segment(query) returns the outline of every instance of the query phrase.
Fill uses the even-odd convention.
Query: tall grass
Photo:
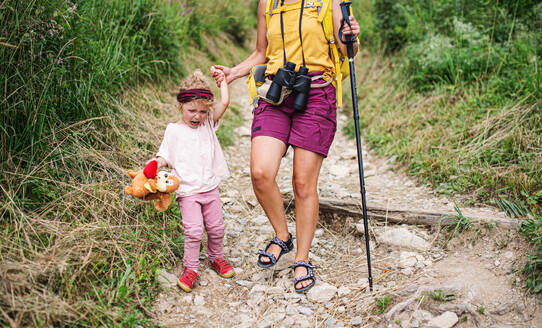
[[[374,22],[371,35],[381,40],[366,44],[373,53],[360,69],[359,79],[363,131],[370,144],[383,154],[397,156],[398,161],[407,165],[410,173],[424,177],[442,192],[475,192],[479,200],[485,201],[505,197],[513,201],[522,201],[536,211],[541,211],[542,147],[542,97],[540,62],[542,51],[542,5],[536,1],[513,2],[459,1],[442,0],[436,1],[396,1],[378,0],[374,2],[362,1],[367,22]],[[395,51],[380,59],[381,50],[378,46]],[[353,123],[346,129],[353,130]],[[372,30],[367,25],[363,30]]]
[[[357,61],[358,90],[361,132],[368,143],[377,153],[394,158],[397,164],[405,166],[410,174],[431,185],[440,193],[468,195],[471,201],[494,204],[512,216],[532,216],[522,226],[522,232],[534,246],[524,269],[528,289],[534,292],[541,292],[540,273],[540,217],[542,210],[542,99],[540,60],[542,53],[542,4],[538,1],[520,1],[446,0],[430,1],[398,0],[365,0],[362,6],[368,9],[363,15],[373,17],[365,21],[374,23],[372,27],[364,26],[377,41],[367,42],[363,58]],[[351,122],[345,128],[353,137],[355,125]]]
[[[152,0],[125,0],[73,2],[68,0],[28,1],[0,1],[0,114],[2,118],[0,125],[1,152],[0,159],[0,276],[0,324],[15,326],[154,326],[139,310],[135,294],[145,304],[149,304],[156,290],[155,274],[157,269],[172,266],[182,252],[182,234],[179,228],[180,216],[174,207],[163,213],[157,213],[151,205],[134,201],[122,195],[122,187],[129,182],[124,169],[138,167],[155,152],[166,123],[176,118],[171,93],[182,74],[194,68],[206,69],[214,52],[239,61],[239,52],[231,50],[236,39],[242,40],[254,29],[253,4],[248,7],[244,1],[220,1],[216,2]],[[203,50],[197,58],[188,55]],[[232,33],[223,35],[222,28]]]
[[[110,109],[100,103],[106,95],[117,95],[125,88],[143,79],[150,79],[165,73],[178,73],[178,64],[176,60],[181,44],[178,40],[183,38],[183,28],[187,29],[187,19],[177,19],[171,14],[173,10],[161,10],[159,4],[148,1],[92,1],[77,3],[60,0],[43,2],[32,2],[11,1],[4,2],[1,11],[3,29],[6,36],[3,41],[11,46],[0,47],[0,58],[5,69],[2,80],[2,94],[6,96],[3,101],[1,139],[6,151],[2,151],[2,161],[6,160],[6,154],[28,153],[27,164],[32,165],[36,155],[44,151],[57,123],[69,124],[91,117],[107,114]]]
[[[523,271],[527,277],[526,285],[529,290],[534,293],[542,293],[542,217],[534,215],[536,216],[534,218],[530,218],[522,223],[519,228],[519,231],[534,245],[528,254],[528,260],[523,269]]]
[[[246,36],[253,21],[250,9],[237,2],[220,1],[213,6],[205,2],[191,1],[186,3],[155,0],[117,0],[104,2],[94,0],[75,3],[65,0],[37,1],[24,2],[11,0],[3,2],[0,11],[2,38],[0,53],[3,69],[1,90],[3,95],[0,132],[3,149],[1,160],[5,161],[8,154],[28,152],[31,156],[27,157],[28,165],[32,164],[35,155],[43,151],[54,128],[59,122],[68,124],[92,117],[106,114],[112,109],[100,103],[108,96],[114,96],[143,80],[150,80],[163,75],[177,76],[184,69],[178,53],[192,41],[201,45],[203,35],[214,35],[224,30],[236,38],[242,39]]]

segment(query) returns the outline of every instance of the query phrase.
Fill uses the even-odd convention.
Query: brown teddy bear
[[[144,170],[137,171],[129,170],[127,172],[129,176],[133,179],[131,186],[126,186],[123,191],[127,194],[143,200],[158,200],[154,202],[155,208],[159,211],[165,211],[171,203],[171,198],[170,193],[175,191],[180,186],[180,180],[175,175],[162,171],[157,173],[157,161],[152,161],[147,164]]]

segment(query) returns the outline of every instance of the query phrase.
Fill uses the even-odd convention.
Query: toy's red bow
[[[157,174],[158,166],[158,162],[155,160],[151,160],[146,166],[143,171],[144,175],[149,179],[155,178]]]

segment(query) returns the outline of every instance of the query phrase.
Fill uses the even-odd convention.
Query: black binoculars
[[[283,87],[293,90],[296,94],[294,99],[293,106],[296,111],[304,111],[306,107],[312,80],[308,75],[308,68],[302,65],[297,73],[295,70],[296,64],[291,62],[287,62],[284,68],[279,68],[272,81],[272,83],[267,93],[266,98],[276,103],[280,100],[281,93]]]

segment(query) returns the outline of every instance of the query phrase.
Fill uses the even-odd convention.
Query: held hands
[[[358,22],[356,20],[354,16],[349,16],[349,19],[351,24],[351,28],[345,23],[342,30],[343,35],[353,35],[354,39],[355,39],[359,36],[360,32],[360,26]]]
[[[230,102],[228,83],[227,74],[231,75],[231,69],[224,67],[220,65],[215,65],[210,67],[210,71],[211,75],[215,80],[217,85],[220,89],[220,100],[215,108],[213,115],[213,119],[215,123],[218,122],[224,113]]]
[[[226,67],[221,65],[214,65],[210,67],[211,76],[215,79],[217,86],[221,87],[220,86],[222,81],[226,81],[227,84],[233,80],[233,76],[231,68]]]

